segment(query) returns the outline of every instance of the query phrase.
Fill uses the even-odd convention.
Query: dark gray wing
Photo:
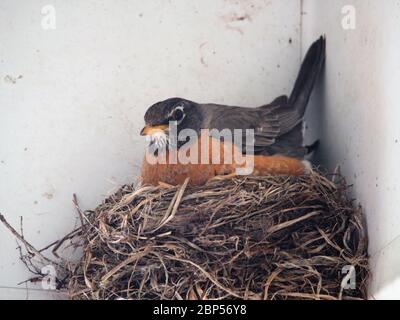
[[[295,110],[288,105],[286,96],[282,96],[274,100],[271,104],[256,108],[249,108],[214,105],[201,105],[204,116],[204,128],[215,128],[220,132],[224,129],[228,129],[232,131],[236,129],[241,129],[243,134],[241,140],[243,153],[245,152],[247,144],[254,144],[254,153],[267,155],[282,154],[290,155],[291,150],[297,149],[302,146],[302,119]],[[252,141],[246,138],[246,129],[250,129],[254,130],[254,140]]]

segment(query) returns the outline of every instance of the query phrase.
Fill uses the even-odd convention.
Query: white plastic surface
[[[102,201],[107,194],[123,183],[134,181],[142,158],[144,142],[138,133],[143,125],[143,115],[148,106],[160,100],[175,96],[181,96],[196,101],[255,106],[268,102],[282,93],[289,93],[294,82],[300,60],[300,1],[286,0],[253,0],[249,1],[213,0],[191,1],[181,0],[124,1],[120,0],[50,1],[56,13],[56,29],[42,29],[42,22],[49,10],[43,6],[49,4],[38,0],[1,0],[0,8],[0,212],[17,228],[23,215],[24,236],[39,249],[69,232],[78,222],[72,203],[72,194],[76,193],[83,209],[93,208]],[[15,238],[0,225],[0,298],[27,298],[25,286],[16,286],[30,275],[19,260]],[[45,297],[46,293],[33,292],[28,297]]]
[[[392,0],[378,1],[351,0],[337,1],[304,0],[302,26],[303,51],[321,32],[327,35],[327,60],[324,78],[308,111],[309,126],[321,140],[321,147],[317,156],[331,171],[338,164],[350,183],[354,184],[354,196],[363,207],[367,219],[372,272],[371,298],[384,299],[400,299],[400,101],[400,43],[399,39],[400,21],[400,2]],[[344,29],[342,22],[354,10],[356,21],[355,29]]]
[[[124,1],[120,0],[50,1],[56,13],[56,29],[43,30],[43,1],[1,0],[0,8],[0,212],[17,228],[23,215],[24,236],[38,248],[61,237],[79,223],[72,204],[72,194],[76,193],[83,209],[93,208],[109,193],[123,183],[134,181],[142,158],[144,144],[139,134],[146,108],[156,101],[174,96],[180,96],[197,101],[252,106],[263,104],[281,94],[290,92],[303,54],[313,40],[321,34],[327,35],[327,61],[323,81],[317,87],[307,113],[308,125],[313,137],[321,139],[321,148],[316,157],[331,170],[339,163],[343,172],[354,185],[354,195],[362,205],[367,216],[373,277],[371,287],[371,298],[400,299],[400,174],[398,168],[400,161],[400,44],[400,2],[393,0],[269,0],[214,0],[194,1],[180,0]],[[16,284],[30,276],[19,259],[15,239],[0,225],[0,298],[62,298],[53,292],[30,290]],[[356,29],[346,30],[342,26],[343,6],[353,5],[356,15]]]

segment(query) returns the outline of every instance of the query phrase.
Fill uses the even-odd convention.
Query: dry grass
[[[65,277],[59,284],[68,288],[70,298],[75,299],[311,299],[325,299],[329,300],[366,298],[368,272],[367,239],[360,208],[355,207],[346,194],[348,188],[342,179],[335,184],[318,173],[301,177],[252,177],[215,181],[203,187],[144,187],[136,189],[132,186],[125,186],[94,210],[82,213],[83,227],[53,245],[58,247],[67,240],[80,240],[84,252],[81,261],[76,265],[64,264]],[[344,289],[341,284],[347,280],[341,270],[347,266],[355,267],[356,289]]]

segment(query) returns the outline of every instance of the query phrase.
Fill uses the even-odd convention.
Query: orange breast
[[[257,175],[261,176],[270,174],[291,175],[295,176],[304,174],[306,169],[302,161],[294,158],[276,155],[278,156],[254,156],[254,170],[253,175]]]
[[[157,185],[160,181],[166,183],[173,185],[182,184],[188,176],[192,185],[202,185],[212,178],[219,175],[235,174],[237,169],[244,168],[246,165],[253,169],[249,174],[258,175],[278,174],[289,175],[300,175],[306,172],[303,164],[300,160],[283,156],[243,156],[238,148],[232,144],[222,143],[218,140],[209,137],[208,141],[200,139],[189,148],[181,148],[175,153],[168,151],[160,155],[157,159],[153,156],[147,153],[143,161],[141,171],[141,179],[143,184]],[[194,163],[188,163],[184,164],[179,161],[181,159],[187,160],[190,158]],[[157,160],[166,160],[161,163],[153,163]],[[203,145],[199,141],[206,141]]]

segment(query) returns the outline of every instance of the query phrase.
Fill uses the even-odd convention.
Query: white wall
[[[344,173],[354,185],[354,193],[367,215],[373,276],[371,291],[375,298],[400,297],[400,177],[397,168],[400,158],[400,89],[400,47],[398,37],[400,21],[400,2],[392,0],[337,0],[333,1],[303,0],[224,0],[124,1],[120,0],[50,1],[1,0],[0,8],[0,210],[14,226],[19,226],[19,216],[24,217],[24,231],[26,238],[39,248],[62,236],[78,223],[71,201],[73,193],[77,192],[82,208],[92,208],[120,184],[134,181],[143,152],[143,142],[138,133],[143,123],[143,114],[150,104],[174,95],[200,101],[253,106],[267,102],[276,96],[290,91],[300,63],[300,46],[304,52],[312,41],[322,33],[327,35],[328,55],[324,80],[317,89],[308,112],[309,127],[313,136],[321,138],[321,149],[316,158],[332,169],[339,163]],[[0,299],[9,297],[26,298],[54,297],[53,293],[13,288],[29,276],[19,259],[14,238],[0,225]],[[341,8],[349,3],[356,8],[357,21],[356,30],[343,30]],[[49,3],[56,9],[56,30],[43,30],[41,8]]]
[[[327,35],[327,59],[324,81],[317,90],[313,104],[308,111],[309,127],[315,129],[314,135],[321,137],[321,147],[318,158],[331,169],[340,164],[343,172],[354,185],[354,196],[362,205],[367,216],[369,236],[369,247],[373,276],[371,286],[372,298],[400,298],[400,142],[400,43],[399,39],[400,21],[400,1],[388,0],[381,1],[375,0],[339,0],[335,1],[303,0],[302,39],[303,37],[303,51],[315,37],[322,33]],[[356,30],[346,30],[342,29],[342,9],[343,5],[353,5],[356,10]]]
[[[181,96],[197,101],[253,106],[268,102],[278,95],[291,90],[300,63],[300,0],[250,0],[244,1],[224,0],[154,0],[150,1],[96,0],[74,1],[48,0],[1,0],[0,6],[0,212],[15,226],[19,226],[19,217],[23,216],[25,237],[39,248],[69,232],[78,223],[72,204],[72,194],[77,193],[83,209],[92,208],[120,184],[134,181],[143,152],[143,142],[138,133],[143,123],[143,115],[148,106],[159,100],[174,96]],[[44,297],[41,292],[11,289],[29,276],[19,259],[15,239],[0,225],[0,298]],[[42,6],[52,4],[56,10],[56,30],[42,29]]]

